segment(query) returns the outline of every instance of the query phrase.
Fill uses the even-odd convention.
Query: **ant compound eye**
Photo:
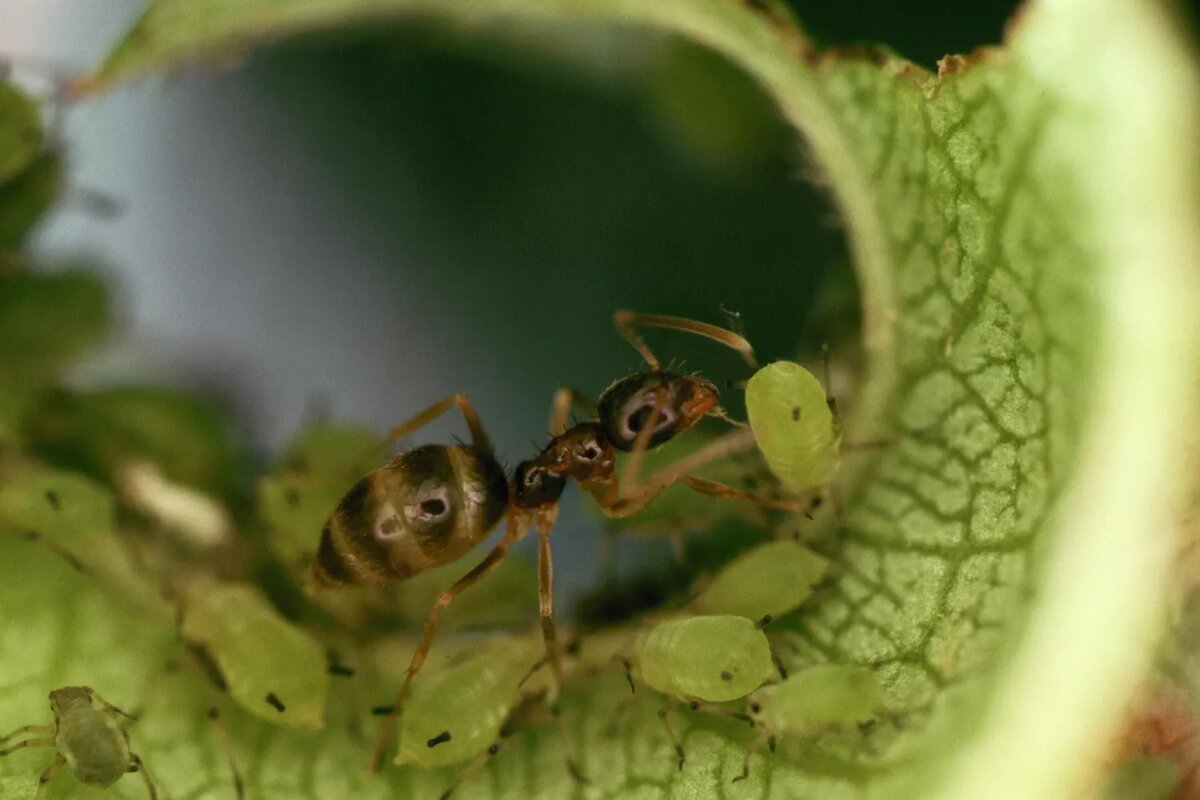
[[[543,477],[543,471],[538,469],[531,469],[524,473],[523,480],[524,485],[526,488],[535,489],[541,485]]]
[[[594,441],[589,441],[579,450],[578,457],[582,460],[589,461],[593,461],[600,457],[602,451],[598,444]]]

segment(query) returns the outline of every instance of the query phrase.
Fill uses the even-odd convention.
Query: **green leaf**
[[[73,270],[49,275],[20,274],[0,275],[0,380],[10,386],[19,386],[43,379],[72,361],[87,347],[96,343],[107,329],[109,321],[107,288],[94,274]]]
[[[749,780],[732,784],[752,732],[728,722],[687,715],[677,720],[689,762],[679,773],[652,708],[634,709],[606,736],[624,681],[604,671],[577,679],[561,703],[591,785],[579,788],[567,777],[553,731],[541,726],[518,737],[463,788],[468,796],[589,797],[848,797],[1058,798],[1078,792],[1147,663],[1150,641],[1132,642],[1127,632],[1156,629],[1175,508],[1184,486],[1180,445],[1200,409],[1197,337],[1197,105],[1193,66],[1160,7],[1142,0],[1045,0],[1028,4],[1004,48],[946,60],[936,77],[884,50],[818,53],[783,19],[728,0],[379,0],[157,0],[93,79],[96,86],[302,32],[419,14],[501,35],[518,21],[548,27],[570,21],[650,26],[694,39],[745,70],[803,137],[845,219],[862,295],[866,372],[845,435],[860,440],[892,436],[893,447],[848,457],[838,477],[846,521],[825,549],[837,577],[809,603],[783,651],[792,668],[826,660],[874,667],[892,718],[866,734],[862,745],[753,756]],[[335,717],[319,739],[247,725],[235,735],[253,797],[436,796],[447,786],[448,773],[406,769],[367,779],[358,767],[369,748],[358,717]],[[114,702],[143,690],[154,658],[127,659],[129,646],[106,617],[87,638],[95,648],[82,658],[66,621],[83,618],[66,591],[61,602],[21,606],[42,628],[20,632],[54,644],[59,658],[25,657],[25,682],[0,692],[0,712],[21,719],[68,668],[125,666],[120,687],[95,686]],[[229,794],[217,752],[203,735],[202,703],[185,691],[179,704],[148,715],[134,742],[173,793],[215,797]],[[32,770],[32,762],[11,757],[0,764],[3,781]]]
[[[36,102],[10,84],[0,81],[0,185],[5,184],[28,169],[42,148],[43,134],[39,110]]]
[[[75,392],[57,389],[44,393],[27,428],[32,448],[43,458],[57,464],[82,471],[107,482],[115,481],[122,467],[143,459],[157,465],[168,479],[199,488],[226,499],[242,491],[239,452],[228,417],[215,403],[199,396],[175,390],[143,386],[130,386],[91,392]]]
[[[0,253],[18,251],[59,194],[62,177],[61,157],[56,153],[50,152],[41,155],[25,170],[8,182],[0,185]]]
[[[340,498],[356,480],[381,464],[382,445],[378,436],[368,429],[322,425],[305,431],[280,460],[271,473],[260,480],[258,487],[259,512],[270,528],[270,540],[283,559],[294,562],[312,554],[313,542],[318,541],[323,527]]]

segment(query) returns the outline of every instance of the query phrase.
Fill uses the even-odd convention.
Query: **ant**
[[[577,396],[565,388],[556,392],[551,415],[551,441],[537,455],[517,465],[510,485],[472,403],[461,393],[444,398],[389,432],[387,441],[404,438],[455,406],[462,414],[472,437],[469,445],[423,445],[404,452],[362,478],[342,497],[323,529],[310,588],[387,585],[461,558],[507,518],[506,533],[485,558],[439,595],[429,615],[396,700],[380,730],[368,769],[378,771],[412,683],[426,660],[444,609],[461,593],[498,567],[512,546],[536,527],[539,539],[539,610],[546,653],[558,687],[564,681],[552,610],[553,565],[549,538],[557,517],[559,500],[569,478],[591,493],[607,516],[622,517],[636,513],[676,480],[709,495],[749,499],[768,507],[794,509],[796,504],[757,497],[749,492],[686,473],[712,460],[755,447],[754,435],[745,425],[719,438],[640,484],[636,482],[642,455],[711,415],[731,421],[720,406],[717,386],[702,378],[666,371],[634,330],[637,324],[691,332],[730,346],[754,366],[753,348],[743,336],[713,325],[675,317],[618,311],[614,318],[619,331],[643,357],[650,368],[614,382],[601,395],[596,405],[597,419],[567,427],[568,413]],[[616,451],[630,453],[621,482],[615,474]]]

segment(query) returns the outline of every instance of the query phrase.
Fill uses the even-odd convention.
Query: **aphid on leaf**
[[[306,633],[284,620],[256,589],[246,585],[200,582],[184,591],[181,633],[185,640],[201,649],[216,667],[224,684],[235,701],[253,714],[274,723],[293,727],[322,728],[324,723],[324,711],[329,682],[327,655],[324,649]]]
[[[519,684],[539,655],[541,642],[530,637],[499,636],[490,638],[439,659],[413,683],[401,727],[400,748],[394,763],[428,767],[445,766],[462,762],[485,752],[497,739],[504,723],[521,698]]]
[[[690,609],[701,614],[734,614],[756,621],[781,617],[797,608],[811,595],[813,587],[823,576],[828,566],[829,561],[795,541],[781,540],[766,543],[745,552],[721,569],[690,604]]]
[[[49,695],[54,721],[48,725],[28,725],[0,738],[0,744],[25,733],[32,737],[0,750],[0,757],[26,747],[52,747],[58,751],[55,758],[40,776],[34,800],[40,800],[47,784],[65,763],[80,782],[105,789],[127,773],[141,771],[151,800],[157,800],[156,789],[140,758],[130,751],[128,735],[119,725],[117,716],[134,719],[104,700],[88,686],[56,688]]]
[[[829,483],[836,471],[840,458],[841,432],[834,408],[819,380],[802,366],[793,362],[778,361],[759,369],[749,380],[746,387],[746,403],[748,418],[760,451],[776,477],[785,485],[797,492],[818,488]]]
[[[790,734],[807,736],[827,729],[852,726],[870,719],[879,712],[883,702],[881,686],[875,673],[866,667],[842,664],[822,664],[795,672],[782,682],[762,688],[750,698],[749,708],[756,724],[763,728],[762,734],[748,747],[744,757],[742,773],[735,781],[748,776],[750,756],[765,744],[773,750],[776,736]]]
[[[744,697],[760,687],[775,671],[769,644],[762,630],[746,617],[731,615],[700,615],[662,622],[640,637],[636,645],[634,662],[637,674],[643,682],[656,690],[685,701],[697,700],[724,702]]]
[[[756,690],[776,672],[769,643],[760,628],[745,617],[730,615],[702,615],[662,621],[636,639],[632,664],[634,675],[644,683],[672,699],[660,709],[659,716],[678,756],[679,769],[683,768],[685,753],[667,717],[676,699],[688,702],[696,709],[701,701],[718,703],[739,699]],[[729,714],[743,719],[741,714]]]

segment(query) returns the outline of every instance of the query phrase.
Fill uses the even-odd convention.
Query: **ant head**
[[[719,392],[714,384],[702,378],[659,371],[650,371],[636,374],[620,380],[608,387],[598,400],[597,409],[601,425],[615,447],[623,451],[631,451],[639,434],[658,407],[658,418],[648,444],[649,448],[657,446],[690,428],[719,405]]]
[[[514,503],[518,508],[531,509],[556,503],[564,490],[566,483],[566,477],[545,464],[540,457],[521,462],[516,468],[512,481]]]

